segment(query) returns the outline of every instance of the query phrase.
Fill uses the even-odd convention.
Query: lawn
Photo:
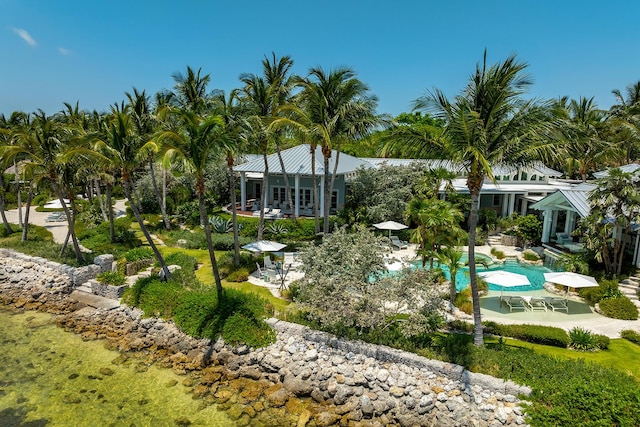
[[[592,362],[621,371],[633,376],[640,382],[640,354],[640,346],[623,339],[612,339],[608,349],[596,352],[582,352],[550,346],[540,345],[512,339],[505,339],[506,343],[511,346],[531,349],[538,353],[555,357],[559,359],[583,359],[588,362]],[[487,338],[486,343],[497,343],[497,338]]]

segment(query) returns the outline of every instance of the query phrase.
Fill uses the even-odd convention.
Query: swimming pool
[[[545,281],[543,273],[553,271],[545,267],[519,263],[517,260],[509,259],[503,264],[491,264],[489,268],[485,268],[480,264],[476,264],[477,271],[487,271],[502,270],[526,275],[531,283],[531,286],[523,286],[504,288],[511,291],[530,291],[543,289],[543,285]],[[467,287],[469,283],[468,267],[464,267],[459,270],[456,276],[456,287],[459,292]],[[441,265],[437,267],[442,269],[447,279],[450,280],[450,273],[448,267]],[[489,290],[501,291],[503,288],[498,285],[489,284]],[[413,263],[417,268],[421,267],[421,261],[416,261]]]

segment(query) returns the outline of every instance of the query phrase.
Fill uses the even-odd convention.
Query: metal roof
[[[633,173],[640,169],[640,164],[632,163],[633,164],[629,164],[622,166],[619,167],[623,172],[628,173]],[[609,169],[606,170],[593,173],[594,177],[599,179],[607,177],[609,174]]]
[[[548,194],[564,188],[569,188],[569,184],[561,182],[552,181],[548,182],[540,181],[508,181],[506,182],[498,181],[494,183],[486,179],[481,188],[481,194],[523,194],[528,195],[528,193],[543,193]],[[458,178],[451,181],[456,192],[468,194],[468,189],[465,178]],[[445,189],[446,183],[442,183],[441,191]]]
[[[588,199],[589,193],[597,187],[587,183],[583,183],[572,188],[560,189],[556,192],[546,197],[540,201],[532,205],[531,208],[535,209],[544,210],[544,208],[551,208],[555,210],[570,210],[576,212],[583,218],[589,215],[590,211],[590,207]]]
[[[311,150],[309,144],[303,144],[281,151],[281,155],[284,166],[284,170],[289,174],[311,175],[312,171]],[[340,153],[337,172],[338,175],[352,173],[360,167],[366,167],[370,168],[374,166],[365,160],[354,157],[344,153]],[[261,156],[234,168],[235,171],[241,172],[264,173],[264,158]],[[267,161],[269,173],[282,174],[282,169],[277,153],[267,155]],[[324,174],[324,160],[320,146],[317,146],[315,154],[315,173],[318,175]],[[333,172],[337,151],[332,149],[332,155],[329,161],[329,173]]]

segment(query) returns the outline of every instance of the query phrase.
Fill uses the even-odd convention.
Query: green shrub
[[[633,330],[625,330],[621,331],[621,337],[633,343],[640,345],[640,333],[637,332]]]
[[[226,320],[222,332],[222,336],[225,342],[235,345],[244,343],[251,347],[264,347],[275,341],[275,332],[263,321],[247,315],[241,312],[236,312]]]
[[[492,248],[490,253],[498,259],[501,260],[505,258],[505,253],[502,251],[495,248]]]
[[[600,308],[605,315],[606,316],[611,318],[627,320],[638,320],[638,309],[629,298],[625,297],[617,298],[601,299],[599,303]]]
[[[563,329],[555,327],[523,324],[519,325],[505,325],[489,322],[485,326],[485,331],[491,334],[509,337],[529,342],[565,348],[569,345],[570,341],[569,337]]]
[[[153,251],[150,247],[138,247],[125,252],[124,257],[127,262],[134,262],[144,260],[154,259],[155,255]]]
[[[580,351],[593,351],[598,349],[596,341],[593,336],[591,332],[587,330],[580,327],[574,327],[569,331],[570,343],[570,347],[575,350]]]
[[[205,292],[187,292],[182,295],[174,314],[174,321],[179,328],[184,332],[195,337],[202,337],[214,339],[224,323],[224,319],[220,319],[217,314],[218,308],[217,296],[215,291],[210,290]]]
[[[640,426],[640,386],[636,379],[615,369],[592,363],[588,363],[581,359],[560,359],[536,353],[532,350],[507,346],[489,346],[485,348],[473,348],[473,363],[466,366],[471,370],[506,379],[510,379],[519,384],[525,384],[533,388],[533,393],[526,399],[533,403],[525,407],[526,422],[532,426]]]
[[[195,271],[198,266],[198,260],[194,257],[182,252],[175,252],[165,257],[165,261],[167,265],[179,265],[182,269]]]
[[[240,268],[230,273],[226,278],[227,281],[232,282],[243,282],[247,281],[250,273],[249,272],[246,268]]]
[[[528,249],[524,251],[523,252],[523,256],[524,260],[529,261],[539,261],[540,259],[540,257],[535,251]]]
[[[126,276],[120,272],[114,271],[106,271],[99,274],[95,279],[101,283],[109,285],[116,286],[123,286],[126,282]]]
[[[605,350],[609,348],[610,340],[610,338],[604,335],[598,334],[592,334],[594,340],[598,348],[602,350]]]
[[[166,319],[171,319],[180,296],[185,291],[183,287],[174,281],[162,281],[157,274],[149,277],[138,279],[132,287],[126,290],[123,296],[123,301],[130,306],[136,306],[143,310],[146,316],[153,317],[160,317]]]

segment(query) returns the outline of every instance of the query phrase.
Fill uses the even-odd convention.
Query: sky
[[[278,0],[210,1],[122,0],[98,1],[0,0],[0,114],[10,115],[13,111],[32,112],[42,108],[49,115],[61,110],[64,102],[79,103],[80,109],[106,111],[135,87],[150,94],[174,87],[173,73],[185,73],[188,66],[211,75],[210,88],[229,91],[240,86],[239,76],[244,73],[261,74],[261,61],[265,55],[290,55],[294,61],[293,72],[305,76],[310,68],[319,66],[327,70],[342,66],[351,67],[378,98],[378,112],[395,115],[411,110],[413,101],[436,87],[451,98],[461,91],[486,50],[489,64],[502,61],[511,53],[530,65],[526,70],[535,80],[527,96],[541,99],[593,97],[600,108],[607,109],[617,101],[610,91],[621,90],[640,79],[640,1],[542,0],[429,1],[425,0]]]

